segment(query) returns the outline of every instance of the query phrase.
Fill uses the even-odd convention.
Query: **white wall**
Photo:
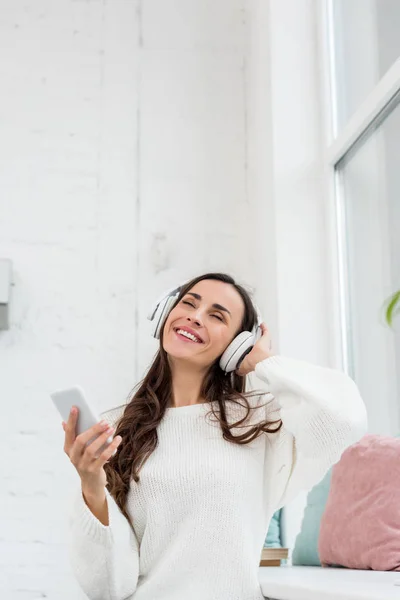
[[[335,352],[337,332],[333,330],[331,292],[334,283],[329,263],[328,208],[323,179],[322,98],[322,78],[319,59],[317,7],[313,0],[272,0],[269,4],[269,38],[270,42],[273,185],[275,217],[278,323],[277,327],[281,354],[300,358],[317,364],[340,368]],[[289,563],[297,534],[300,530],[307,494],[301,492],[295,500],[285,507],[282,517],[282,541],[289,549]]]
[[[147,304],[167,286],[206,269],[226,269],[252,284],[257,267],[251,259],[250,236],[241,224],[252,219],[247,186],[244,75],[245,11],[241,2],[112,2],[13,2],[2,3],[0,21],[2,90],[0,114],[8,116],[0,138],[1,174],[0,255],[13,259],[14,275],[10,331],[0,333],[0,388],[6,437],[1,448],[8,458],[2,466],[2,510],[1,571],[8,574],[1,596],[8,599],[32,599],[41,595],[60,600],[78,596],[77,586],[70,576],[65,549],[64,496],[78,481],[63,451],[63,431],[47,394],[53,389],[79,382],[99,409],[124,401],[157,346],[148,337]]]
[[[280,352],[327,365],[332,363],[329,336],[329,316],[327,298],[327,286],[330,281],[326,266],[327,253],[326,240],[326,206],[323,191],[322,168],[321,103],[321,82],[318,68],[316,7],[312,0],[286,0],[282,2],[273,0],[270,4],[271,100],[272,107],[273,191],[276,217],[277,278]]]
[[[164,289],[204,270],[226,270],[254,288],[258,302],[273,333],[275,351],[325,364],[330,362],[325,296],[327,283],[324,268],[324,219],[319,181],[318,75],[314,59],[313,1],[207,0],[149,0],[80,1],[10,0],[0,5],[1,75],[0,115],[4,115],[0,140],[0,256],[11,258],[14,266],[10,331],[0,332],[0,395],[3,411],[1,515],[0,571],[5,574],[0,595],[8,600],[30,600],[39,597],[61,600],[81,597],[70,572],[65,545],[69,499],[79,481],[62,448],[63,436],[60,420],[48,397],[49,391],[78,382],[100,410],[124,401],[156,350],[157,343],[148,336],[147,307]],[[293,87],[298,98],[293,109]]]
[[[14,267],[10,331],[0,332],[0,392],[3,420],[2,461],[0,570],[4,576],[0,597],[14,600],[79,598],[78,589],[71,576],[65,547],[67,496],[77,483],[75,471],[63,452],[63,430],[48,395],[52,389],[80,382],[100,409],[126,395],[131,383],[134,361],[135,283],[137,276],[135,226],[137,211],[135,198],[137,185],[138,27],[135,4],[119,1],[107,5],[97,2],[12,1],[0,3],[0,21],[2,92],[0,99],[0,113],[3,117],[0,141],[1,172],[0,255],[12,259]]]

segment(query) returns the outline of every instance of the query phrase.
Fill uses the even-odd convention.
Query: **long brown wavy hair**
[[[160,345],[152,363],[144,377],[134,388],[120,418],[114,423],[115,431],[114,435],[120,435],[122,440],[115,455],[104,465],[107,478],[107,488],[131,526],[133,527],[130,517],[126,509],[126,501],[132,479],[138,483],[140,469],[158,445],[157,427],[171,401],[172,379],[167,353],[163,347],[163,327],[160,334]],[[223,437],[226,441],[237,444],[248,444],[264,432],[275,433],[282,427],[282,421],[263,421],[247,429],[246,433],[234,436],[230,429],[244,427],[252,407],[246,398],[267,393],[260,391],[246,392],[246,376],[240,376],[234,371],[227,374],[219,367],[219,356],[210,367],[202,382],[201,396],[210,402],[211,411],[219,422]],[[192,279],[181,288],[179,295],[171,310],[177,305],[185,294],[201,280],[217,280],[232,285],[242,297],[245,309],[242,322],[235,336],[244,331],[251,331],[257,320],[257,315],[250,294],[230,276],[223,273],[208,273]],[[244,418],[232,424],[227,421],[227,403],[234,403],[244,407],[238,400],[244,401],[247,413]],[[217,404],[218,412],[213,409]]]

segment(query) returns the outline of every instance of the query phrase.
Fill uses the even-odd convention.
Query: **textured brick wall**
[[[225,269],[254,284],[253,236],[242,227],[253,215],[247,175],[246,41],[249,4],[238,0],[156,0],[86,0],[3,0],[0,4],[0,195],[0,256],[11,258],[14,267],[10,331],[0,332],[1,471],[0,596],[6,600],[69,600],[81,597],[70,572],[66,548],[66,516],[71,491],[78,484],[77,475],[62,450],[63,436],[60,420],[48,397],[49,391],[78,382],[99,410],[124,400],[157,347],[148,336],[147,306],[165,287],[205,269]]]

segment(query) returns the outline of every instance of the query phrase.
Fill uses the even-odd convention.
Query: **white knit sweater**
[[[126,505],[134,525],[134,533],[106,488],[110,526],[105,526],[96,519],[84,502],[79,486],[70,515],[70,554],[73,571],[82,589],[91,600],[240,600],[263,600],[258,577],[261,553],[273,512],[298,495],[299,490],[307,490],[323,478],[329,468],[338,461],[346,448],[360,439],[367,431],[366,409],[354,382],[344,373],[281,356],[272,356],[256,365],[255,374],[267,384],[268,394],[250,399],[251,405],[261,406],[252,412],[248,426],[261,420],[281,418],[284,425],[278,433],[262,435],[248,445],[237,445],[223,439],[220,427],[213,416],[205,418],[211,407],[208,403],[167,409],[158,429],[158,446],[141,469],[139,483],[132,482]],[[243,409],[230,407],[229,422],[235,422],[244,414]],[[109,421],[114,422],[123,409],[118,410]],[[247,430],[234,428],[234,436]]]

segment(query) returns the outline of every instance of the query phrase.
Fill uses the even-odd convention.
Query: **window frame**
[[[333,8],[334,0],[325,0],[318,5],[318,33],[320,53],[320,67],[322,90],[323,165],[330,269],[331,276],[329,281],[332,314],[335,322],[333,346],[335,354],[335,363],[341,366],[345,372],[354,377],[352,342],[349,331],[351,316],[349,309],[348,270],[344,197],[341,187],[339,164],[349,152],[355,151],[390,113],[400,100],[400,56],[359,105],[342,128],[338,127],[336,84],[337,78],[335,62],[335,49]]]

